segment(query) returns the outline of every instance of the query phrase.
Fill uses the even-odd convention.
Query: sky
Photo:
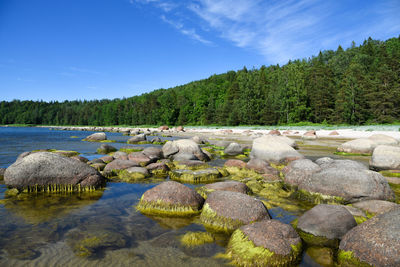
[[[162,0],[0,0],[0,100],[10,101],[14,99],[51,101],[106,99],[129,97],[157,89],[171,87],[232,70],[258,68],[263,65],[287,64],[288,60],[308,58],[323,50],[336,49],[340,44],[344,48],[349,47],[354,40],[358,46],[369,37],[380,40],[400,36],[400,0],[334,0],[266,0],[188,0],[184,1]]]

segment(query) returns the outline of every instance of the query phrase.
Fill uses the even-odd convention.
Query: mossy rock
[[[310,202],[314,204],[346,204],[346,202],[344,198],[337,196],[332,196],[326,195],[319,193],[313,192],[309,192],[305,190],[300,189],[298,190],[292,194],[292,197],[299,199],[301,201],[306,201]]]
[[[219,216],[216,212],[211,209],[207,203],[203,206],[203,208],[201,214],[201,220],[206,229],[207,229],[213,232],[218,232],[231,233],[236,229],[243,225],[243,224],[244,223],[239,220],[235,220],[221,216]]]
[[[172,204],[166,203],[162,201],[150,202],[144,201],[142,197],[139,203],[135,208],[144,214],[164,216],[171,217],[183,217],[196,215],[200,213],[200,210],[188,205],[182,205]]]
[[[308,247],[306,251],[306,254],[317,263],[321,266],[328,267],[335,267],[334,258],[334,252],[331,248],[325,247]]]
[[[346,156],[371,156],[371,154],[369,153],[355,153],[339,152],[334,152],[335,155]]]
[[[142,180],[149,177],[150,175],[151,174],[147,174],[140,172],[129,172],[129,171],[125,169],[126,170],[121,170],[118,174],[118,178],[119,178],[124,181],[129,182],[134,182],[138,180]]]
[[[384,176],[389,177],[399,177],[400,179],[400,171],[396,170],[398,171],[384,170],[386,171],[382,171],[378,172],[380,173]]]
[[[301,241],[291,245],[291,252],[286,255],[281,255],[274,252],[262,246],[256,246],[241,229],[237,229],[232,235],[228,245],[227,253],[232,259],[234,264],[240,266],[295,266],[299,261],[299,256],[302,251],[302,245]]]
[[[118,151],[124,152],[128,154],[134,152],[139,152],[145,149],[142,147],[138,147],[136,148],[120,148],[120,150]]]
[[[361,261],[357,258],[355,257],[353,252],[351,251],[347,251],[339,250],[338,254],[337,259],[339,266],[344,267],[372,267],[372,265],[370,265],[367,263]]]
[[[173,164],[169,164],[169,166],[171,169],[188,170],[198,170],[210,168],[210,164],[209,166],[207,163],[199,161],[195,160],[197,161],[175,161],[171,163]]]
[[[303,231],[297,227],[298,221],[298,219],[295,219],[291,224],[296,230],[303,241],[308,244],[314,246],[322,246],[326,247],[337,248],[339,245],[340,240],[336,239],[329,239],[325,237],[319,236],[315,236],[309,233]]]
[[[70,136],[70,138],[75,138],[73,139],[78,138],[80,137],[77,136]]]
[[[172,180],[176,180],[184,182],[199,183],[209,182],[214,181],[221,177],[220,173],[217,169],[213,168],[207,168],[209,169],[195,170],[196,171],[190,170],[185,170],[177,169],[179,170],[174,170],[169,173]]]
[[[19,190],[15,188],[12,188],[5,191],[5,197],[14,197],[18,195],[19,194]]]
[[[103,140],[98,142],[102,143],[114,143],[117,141],[115,140]]]
[[[188,232],[186,233],[180,237],[180,242],[183,246],[187,247],[191,247],[200,246],[208,243],[212,243],[214,242],[214,238],[210,233],[206,232]]]

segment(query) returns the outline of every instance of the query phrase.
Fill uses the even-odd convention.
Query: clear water
[[[150,188],[158,184],[161,180],[149,180],[148,182],[134,184],[115,182],[108,182],[105,190],[92,193],[78,194],[31,194],[0,204],[0,266],[167,266],[227,266],[227,261],[214,256],[224,252],[229,236],[220,235],[214,236],[216,242],[192,248],[181,245],[180,237],[188,231],[206,231],[198,221],[198,217],[186,219],[146,217],[134,208],[143,193]],[[37,149],[76,150],[89,159],[100,157],[95,151],[101,144],[80,141],[93,132],[71,131],[55,131],[44,128],[0,128],[0,167],[6,167],[13,163],[20,153]],[[300,211],[290,212],[278,207],[269,210],[272,217],[288,224],[298,216]],[[126,140],[130,137],[115,133],[107,133],[108,138],[118,142],[110,144],[118,148],[127,145]],[[331,148],[316,150],[304,149],[304,154],[323,156],[331,156]],[[319,266],[305,252],[300,266]],[[4,199],[5,185],[0,180],[0,201]],[[95,249],[85,250],[89,244],[95,243],[101,240]],[[222,165],[222,161],[214,161],[211,165]],[[188,185],[193,188],[200,185]],[[70,138],[75,135],[79,138]]]

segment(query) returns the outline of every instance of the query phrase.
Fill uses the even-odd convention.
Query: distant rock
[[[273,130],[269,131],[268,135],[273,135],[280,136],[281,134],[282,133],[278,130]]]
[[[306,132],[305,132],[302,137],[303,139],[308,140],[313,140],[317,139],[316,131],[315,130],[311,130]]]
[[[192,154],[201,160],[210,160],[207,156],[201,149],[197,143],[190,139],[179,139],[181,140],[169,141],[164,145],[162,149],[164,157],[166,157],[167,158],[179,153],[187,153]]]
[[[335,131],[333,131],[328,134],[331,136],[338,136],[339,134],[339,132]]]
[[[82,140],[87,141],[102,141],[107,140],[107,137],[105,133],[103,132],[99,133],[95,133],[88,136],[84,139]]]
[[[97,153],[100,154],[106,154],[117,151],[118,150],[114,147],[110,145],[106,144],[102,144],[97,150]]]
[[[235,156],[243,153],[243,149],[242,146],[237,143],[233,142],[232,142],[225,148],[224,153],[231,156]]]
[[[145,134],[140,134],[135,136],[134,136],[129,139],[128,139],[127,143],[129,144],[133,144],[141,142],[147,141],[146,136]]]
[[[169,130],[169,127],[165,125],[161,126],[157,129],[161,131]]]

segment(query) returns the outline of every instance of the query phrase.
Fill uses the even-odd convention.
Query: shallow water
[[[215,242],[192,248],[185,247],[180,242],[180,237],[189,231],[206,231],[196,216],[188,219],[149,217],[143,215],[134,208],[143,193],[161,182],[151,179],[144,183],[133,184],[116,182],[109,182],[104,190],[89,193],[41,194],[20,195],[18,199],[8,200],[0,205],[0,266],[171,266],[227,266],[227,261],[214,257],[219,253],[224,253],[229,236],[214,234]],[[80,141],[93,132],[71,131],[54,131],[44,128],[0,128],[0,167],[6,167],[13,163],[18,155],[25,151],[48,148],[66,150],[74,150],[91,159],[101,156],[95,153],[100,144]],[[327,142],[307,142],[300,145],[300,152],[309,157],[333,156],[336,140]],[[312,205],[305,207],[293,201],[287,210],[277,207],[268,210],[272,217],[285,223],[289,223]],[[115,133],[107,133],[108,138],[118,142],[110,144],[118,148],[126,145],[126,140],[130,137]],[[304,252],[301,266],[319,266]],[[0,201],[4,199],[5,185],[0,180]],[[224,160],[218,159],[209,163],[214,166],[223,165]],[[202,184],[188,186],[194,188]],[[89,247],[98,241],[94,247]],[[79,138],[70,138],[75,135]]]

